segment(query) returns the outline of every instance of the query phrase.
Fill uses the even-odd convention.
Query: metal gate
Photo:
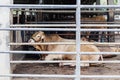
[[[68,5],[70,4],[64,5],[54,5],[50,4],[46,5],[43,4],[39,5],[32,5],[14,4],[14,5],[9,3],[11,2],[9,0],[5,0],[5,2],[0,2],[0,9],[1,13],[0,18],[1,16],[0,25],[1,23],[0,31],[1,29],[0,33],[2,34],[0,37],[1,37],[0,44],[0,55],[2,65],[1,63],[0,67],[0,80],[10,80],[10,78],[15,77],[29,77],[37,78],[35,77],[42,78],[66,78],[67,79],[71,78],[75,80],[80,80],[86,78],[93,78],[97,79],[110,78],[119,79],[120,77],[119,75],[82,75],[81,72],[81,68],[80,66],[81,62],[88,63],[86,62],[95,63],[120,63],[120,61],[81,61],[79,56],[82,54],[120,54],[119,52],[99,52],[95,53],[87,52],[80,52],[80,49],[81,45],[79,44],[88,44],[89,43],[80,43],[81,37],[81,32],[91,31],[94,32],[99,32],[99,34],[102,34],[102,32],[108,33],[113,32],[113,33],[118,32],[120,31],[119,28],[119,21],[117,24],[113,24],[109,22],[96,24],[98,23],[96,21],[95,24],[88,23],[84,24],[82,24],[81,19],[81,13],[83,12],[87,13],[88,12],[105,12],[102,14],[107,14],[116,11],[116,14],[120,14],[119,13],[119,12],[117,13],[116,8],[120,8],[120,5],[81,5],[81,0],[76,0],[76,4]],[[63,43],[66,44],[76,44],[76,51],[74,52],[56,52],[30,51],[25,51],[13,50],[15,51],[10,50],[11,46],[27,45],[31,45],[35,43],[30,43],[24,42],[26,43],[18,42],[16,43],[12,42],[9,40],[11,36],[8,35],[10,35],[9,32],[13,31],[14,34],[14,31],[41,31],[62,31],[64,32],[71,31],[75,32],[76,38],[76,42],[70,43]],[[56,23],[48,24],[10,24],[10,20],[12,16],[8,16],[10,15],[10,10],[11,12],[15,9],[38,9],[43,9],[47,10],[51,9],[51,10],[55,9],[72,10],[72,12],[75,12],[75,23],[70,23],[60,24]],[[73,75],[63,75],[57,74],[59,75],[53,74],[52,75],[46,74],[41,74],[43,75],[37,74],[14,74],[10,73],[10,65],[17,63],[57,63],[61,62],[67,62],[76,63],[76,65],[75,70]],[[76,54],[76,61],[27,61],[11,60],[10,58],[10,54],[47,54],[45,53],[50,54]],[[120,45],[120,43],[119,42],[115,43],[109,42],[99,43],[101,42],[93,42],[95,43],[90,43],[89,44],[99,45],[109,45],[111,46]],[[95,28],[88,28],[91,27],[95,27],[97,26],[108,27],[103,29]],[[48,43],[51,44],[64,44],[62,43]],[[65,27],[67,26],[71,27],[69,28]],[[87,28],[82,28],[86,26]],[[111,38],[111,36],[108,37]],[[36,27],[38,28],[33,28]],[[13,35],[12,37],[14,37]],[[37,42],[36,44],[38,44]],[[61,11],[62,13],[62,10]]]

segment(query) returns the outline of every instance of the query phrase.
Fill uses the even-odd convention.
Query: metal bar
[[[76,31],[76,29],[74,28],[0,28],[0,30],[2,30],[3,32],[3,30],[7,31],[12,30],[17,30],[30,31]],[[112,31],[110,32],[116,31],[120,31],[120,29],[80,29],[80,31]]]
[[[77,25],[75,24],[13,24],[9,26],[12,27],[65,27],[69,29],[69,27],[75,27]],[[88,27],[97,27],[95,28],[100,27],[106,27],[104,28],[109,27],[114,27],[112,28],[116,27],[120,27],[120,24],[110,24],[112,25],[108,24],[81,24],[81,28],[82,26],[85,27],[83,26]],[[90,21],[89,23],[91,23]],[[84,23],[85,23],[85,22],[84,21]],[[86,21],[86,23],[87,23],[87,22]],[[97,23],[98,23],[98,22],[97,21]],[[102,22],[101,21],[101,23],[102,23]]]
[[[37,78],[74,78],[76,76],[74,75],[60,75],[54,74],[52,75],[48,74],[50,75],[44,74],[1,74],[0,77],[21,77],[22,78],[26,77],[30,78],[28,77]]]
[[[9,31],[10,30],[16,30],[17,32],[17,30],[30,31],[76,31],[76,29],[72,28],[67,29],[69,28],[64,29],[66,28],[0,28],[0,30],[3,30],[1,31],[5,30]]]
[[[83,26],[88,27],[101,27],[103,29],[102,27],[106,27],[104,28],[109,27],[120,27],[120,24],[81,24],[81,26],[85,27]],[[87,23],[87,22],[86,21],[86,23]]]
[[[116,25],[116,26],[120,24],[119,20],[114,22],[103,22],[103,21],[100,22],[100,21],[98,22],[98,21],[94,21],[94,22],[93,21],[83,21],[81,22],[83,26],[84,24],[87,25],[88,24],[89,27],[89,24],[94,26],[94,25],[97,25],[97,24],[100,25],[100,24],[104,26],[109,25],[111,23],[111,25],[113,25],[113,26]],[[112,23],[116,23],[116,24],[112,24]],[[88,23],[86,24],[86,23]],[[109,23],[109,24],[108,24]],[[116,24],[117,24],[117,25]]]
[[[75,13],[75,10],[41,10],[43,11],[39,10],[24,10],[14,9],[16,10],[12,9],[15,11],[19,11],[30,12],[41,12],[54,13]]]
[[[29,77],[36,78],[74,78],[77,76],[75,75],[58,75],[54,74],[56,75],[52,75],[48,74],[50,75],[44,74],[1,74],[0,77],[18,77],[25,78],[26,77],[31,78]],[[118,75],[79,75],[79,77],[84,78],[113,78],[111,79],[116,78],[120,78],[120,76]]]
[[[75,22],[71,21],[47,21],[37,22],[29,21],[25,23],[32,24],[54,24],[52,23],[57,24],[75,24]]]
[[[109,31],[113,32],[116,31],[114,32],[119,31],[120,31],[120,29],[105,29],[101,28],[103,29],[80,29],[80,31],[100,31],[98,32],[107,31],[105,32]]]
[[[41,61],[40,60],[38,61],[28,60],[24,61],[26,60],[22,61],[21,61],[13,60],[15,61],[11,61],[9,62],[13,64],[14,62],[14,64],[25,63],[62,63],[60,62],[65,63],[75,63],[77,61],[69,60],[59,60],[55,61],[57,60],[47,61]]]
[[[0,51],[0,55],[1,54],[5,53],[10,54],[8,53],[13,54],[76,54],[76,52],[64,52],[58,51],[60,52],[55,51],[57,52],[49,51]],[[80,52],[80,54],[120,54],[120,52]]]
[[[75,24],[14,24],[10,25],[10,27],[72,27],[77,25]]]
[[[70,41],[66,42],[43,42],[39,43],[41,42],[37,43],[9,43],[9,45],[55,45],[53,44],[64,45],[65,44],[72,45],[76,44],[75,41]],[[120,45],[120,43],[118,42],[112,43],[114,42],[102,42],[104,43],[96,42],[83,42],[79,44],[84,44],[88,45],[86,44],[91,45],[89,44],[94,45],[100,45],[98,46],[103,45],[111,46],[110,45],[116,46],[114,45]]]
[[[120,63],[120,61],[118,60],[114,60],[110,61],[80,61],[83,63]]]
[[[75,44],[75,42],[69,41],[67,42],[45,42],[39,43],[41,42],[37,43],[9,43],[9,45],[55,45],[55,44],[59,45],[63,45],[68,44],[66,45],[71,45]]]
[[[54,13],[75,13],[75,10],[45,10],[39,11],[41,10],[21,10],[17,9],[19,10],[15,10],[13,11],[18,11],[31,12],[41,12]],[[88,10],[82,10],[81,13],[85,12],[86,13],[97,13],[108,14],[106,13],[111,11],[108,10],[103,11],[99,10],[93,10],[89,11],[91,10],[87,11]],[[120,14],[120,12],[119,14],[120,10],[111,10],[113,11],[115,15]]]
[[[73,60],[59,60],[55,61],[57,60],[47,61],[42,61],[38,60],[40,61],[27,60],[20,61],[16,60],[10,61],[11,64],[15,64],[26,63],[31,63],[29,64],[34,63],[75,63],[77,61]],[[120,63],[120,60],[111,60],[113,61],[109,60],[111,61],[79,61],[82,63]]]
[[[81,8],[120,8],[120,5],[80,5]]]
[[[77,7],[76,10],[76,44],[77,42],[76,47],[76,53],[77,51],[76,58],[76,67],[75,72],[76,76],[75,80],[80,80],[80,76],[78,75],[81,75],[80,71],[81,73],[80,63],[81,65],[80,60],[80,56],[79,51],[80,53],[80,47],[81,47],[79,43],[80,43],[80,38],[81,40],[80,34],[81,36],[80,31],[81,27],[80,26],[81,22],[80,18],[81,20],[81,13],[80,15],[81,10],[80,12],[80,6],[78,5],[81,5],[81,0],[76,0]]]
[[[6,53],[9,54],[76,54],[76,52],[63,52],[57,51],[59,52],[55,51],[57,52],[49,51],[0,51],[0,54]]]
[[[66,9],[66,8],[69,9],[74,9],[78,6],[74,5],[42,5],[44,4],[39,5],[35,5],[31,4],[33,5],[23,4],[11,4],[9,5],[4,4],[0,5],[0,7],[4,7],[15,8],[30,8],[34,9],[32,8],[41,9],[61,9],[59,8]]]
[[[0,67],[0,74],[10,74],[11,69],[10,71],[11,67],[10,69],[10,54],[0,54],[0,60],[1,58],[0,64],[1,62]],[[8,28],[10,23],[10,9],[6,7],[7,8],[1,8],[0,6],[0,25],[1,23],[0,28]],[[0,43],[1,41],[0,46],[0,52],[2,50],[7,51],[5,50],[9,50],[9,48],[7,44],[9,41],[9,32],[5,31],[1,31],[0,34],[1,34],[0,37]],[[4,4],[8,5],[12,2],[9,2],[12,0],[3,0],[5,1],[0,1],[0,5]],[[10,80],[10,77],[0,77],[0,80]]]
[[[42,5],[43,4],[39,5],[35,5],[21,4],[12,4],[8,5],[4,4],[1,4],[0,7],[4,7],[15,8],[35,8],[44,9],[42,8],[47,9],[60,9],[60,8],[64,9],[68,8],[71,9],[75,8],[74,9],[78,7],[76,6],[79,6],[81,8],[120,8],[120,5]]]
[[[118,78],[119,80],[120,76],[118,75],[80,75],[81,78],[96,78],[94,79],[99,78],[103,79],[104,78],[109,79],[113,79]]]
[[[57,52],[49,51],[0,51],[0,54],[76,54],[76,52],[64,52],[58,51],[60,52],[55,51]],[[120,52],[81,52],[78,54],[120,54]]]

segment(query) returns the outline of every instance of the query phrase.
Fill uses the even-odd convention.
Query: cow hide
[[[31,39],[29,41],[30,43],[41,42],[39,43],[46,42],[75,42],[75,40],[61,38],[59,35],[55,34],[50,35],[50,34],[48,35],[41,31],[39,31],[32,35]],[[35,48],[40,51],[50,51],[54,52],[52,51],[57,52],[75,52],[76,50],[76,45],[60,44],[59,45],[57,44],[48,45],[50,44],[46,45],[33,45],[34,47]],[[76,55],[74,54],[49,54],[49,55],[47,54],[42,57],[46,60],[52,60],[56,59],[65,60],[76,60]],[[98,48],[94,45],[84,44],[82,44],[80,50],[82,52],[92,52],[90,53],[95,52],[100,52]],[[80,59],[83,61],[97,61],[101,58],[102,60],[102,55],[97,55],[99,54],[95,55],[91,54],[89,55],[81,55]],[[89,63],[81,63],[81,66],[89,66]],[[81,42],[84,42],[89,43],[89,42],[81,40]],[[70,64],[73,66],[75,66],[75,63]]]

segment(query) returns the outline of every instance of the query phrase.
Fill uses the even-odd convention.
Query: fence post
[[[9,74],[10,72],[10,58],[9,54],[0,53],[0,75],[5,74]],[[9,17],[10,13],[10,9],[6,7],[0,7],[0,28],[5,28],[9,27],[10,20]],[[0,31],[0,51],[8,51],[9,49],[8,45],[9,37],[9,31]],[[10,4],[10,1],[12,0],[3,0],[5,1],[0,1],[0,5],[6,4]],[[0,77],[0,80],[10,80],[10,77]]]

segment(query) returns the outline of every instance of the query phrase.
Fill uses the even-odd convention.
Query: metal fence
[[[85,26],[98,26],[98,24],[85,24],[87,25],[81,24],[81,9],[84,8],[120,8],[120,5],[81,5],[81,4],[80,0],[77,0],[77,4],[75,5],[25,5],[15,4],[11,4],[5,5],[7,4],[2,4],[0,5],[0,9],[4,9],[7,8],[7,10],[10,10],[18,8],[24,8],[47,9],[75,9],[76,11],[76,23],[74,24],[59,24],[61,25],[53,24],[40,24],[34,25],[36,24],[20,25],[15,25],[13,24],[6,27],[1,27],[0,30],[1,31],[3,32],[6,31],[39,31],[39,30],[44,31],[75,31],[76,33],[76,42],[68,43],[42,43],[45,44],[76,44],[76,52],[54,52],[36,51],[12,51],[9,49],[10,45],[26,45],[39,44],[43,44],[41,43],[12,43],[8,41],[2,45],[9,47],[6,49],[0,50],[0,54],[47,54],[45,53],[50,54],[76,54],[76,61],[6,61],[10,63],[3,63],[5,64],[16,63],[51,63],[68,62],[76,62],[76,66],[75,73],[74,75],[60,75],[52,74],[54,75],[41,74],[43,75],[37,74],[12,74],[7,71],[8,73],[9,74],[5,73],[4,74],[2,73],[1,72],[0,77],[35,77],[44,77],[61,78],[74,78],[76,80],[81,80],[81,78],[120,78],[120,76],[118,75],[81,75],[81,70],[80,66],[81,62],[101,63],[120,63],[120,61],[80,61],[80,54],[92,54],[90,53],[92,52],[80,52],[80,44],[89,44],[87,43],[82,43],[80,42],[81,36],[80,38],[81,32],[82,31],[97,31],[101,32],[105,31],[109,31],[113,32],[117,31],[119,32],[120,30],[118,29],[84,29],[80,27]],[[33,26],[37,27],[36,26],[68,26],[66,25],[73,26],[77,26],[73,28],[32,28],[30,27]],[[96,53],[92,53],[93,54],[120,54],[119,52],[98,52]],[[119,27],[120,25],[116,24],[99,24],[99,26],[106,26],[111,27],[116,26],[114,27]],[[106,44],[111,45],[120,44],[119,42],[117,43],[104,43],[96,42],[94,43],[88,43],[91,44]],[[31,26],[29,27],[31,28],[23,28],[26,26]],[[17,27],[15,28],[9,28],[11,27]],[[6,80],[10,80],[8,79],[3,79]],[[5,34],[2,35],[5,36],[6,36]],[[5,39],[2,40],[3,42]],[[7,34],[9,33],[7,32]]]

